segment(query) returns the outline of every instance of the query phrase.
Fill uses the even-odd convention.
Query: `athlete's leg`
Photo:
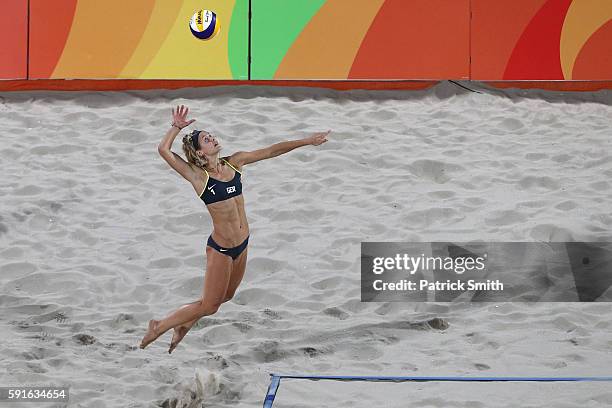
[[[236,291],[242,280],[246,270],[248,245],[244,250],[233,262],[232,270],[227,290],[225,295],[224,302],[228,301],[232,299]]]
[[[240,254],[233,260],[233,264],[230,276],[230,280],[223,303],[231,300],[244,275],[246,267],[247,255],[246,253],[247,247],[245,246]],[[171,353],[199,319],[195,319],[183,325],[175,327],[173,335],[168,352]],[[234,251],[227,251],[230,254]]]
[[[195,302],[182,306],[162,320],[150,320],[147,332],[142,340],[140,347],[143,348],[156,339],[171,328],[183,325],[188,322],[197,321],[200,317],[211,315],[215,313],[223,302],[230,278],[232,265],[232,258],[221,253],[208,246],[206,247],[207,263],[202,298]]]
[[[241,282],[244,275],[246,269],[247,257],[247,252],[248,248],[246,248],[233,262],[230,279],[226,293],[223,303],[224,303],[232,299],[235,292],[237,288]],[[200,318],[197,318],[180,326],[187,329],[187,332],[194,325],[198,322]],[[192,304],[200,302],[200,300],[192,302]]]

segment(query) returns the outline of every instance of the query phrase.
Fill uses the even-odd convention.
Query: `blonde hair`
[[[182,149],[188,162],[203,170],[207,171],[208,162],[205,157],[198,156],[193,145],[192,138],[192,134],[188,134],[184,136],[183,135],[182,144],[183,142]],[[220,158],[228,162],[229,156],[225,156]],[[241,172],[241,176],[243,176],[243,172]]]
[[[205,158],[198,156],[193,146],[192,137],[192,133],[187,135],[183,136],[182,143],[183,141],[182,149],[188,162],[204,170],[206,169],[208,162]]]

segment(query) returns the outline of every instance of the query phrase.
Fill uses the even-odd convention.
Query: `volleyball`
[[[210,40],[219,32],[220,28],[219,22],[215,13],[209,10],[200,10],[193,14],[190,20],[190,29],[193,35],[199,39],[204,40]]]

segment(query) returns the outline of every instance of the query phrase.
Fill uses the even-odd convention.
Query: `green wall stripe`
[[[292,44],[307,24],[327,0],[252,0],[252,37],[251,42],[252,52],[251,79],[259,80],[272,79],[279,65]]]
[[[228,37],[228,59],[232,75],[232,79],[240,80],[244,80],[248,79],[248,63],[247,59],[248,55],[248,12],[249,0],[236,0],[231,19]]]

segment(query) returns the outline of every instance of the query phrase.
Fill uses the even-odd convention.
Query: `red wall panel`
[[[349,79],[469,79],[470,15],[470,0],[386,0],[367,33],[356,56],[349,74]]]
[[[27,0],[1,0],[0,7],[0,79],[25,79],[27,75],[27,50],[28,34],[27,30],[28,8],[28,4]]]
[[[73,19],[78,0],[30,0],[30,60],[29,79],[49,78],[61,56],[73,22]]]
[[[471,0],[472,17],[471,22],[471,80],[612,80],[612,0]]]

